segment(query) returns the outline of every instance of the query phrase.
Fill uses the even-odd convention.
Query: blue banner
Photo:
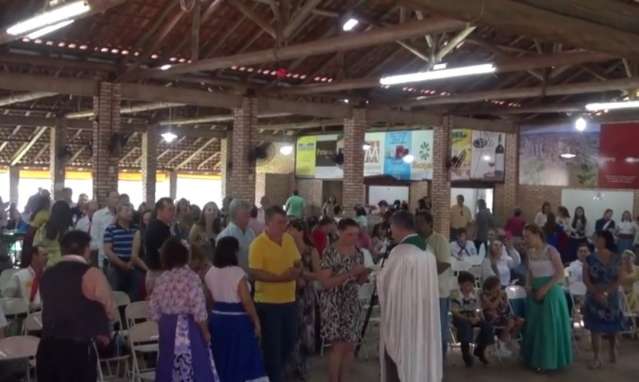
[[[391,132],[387,133],[385,139],[384,170],[384,174],[394,177],[401,180],[410,180],[411,176],[411,164],[403,160],[405,156],[410,154],[414,156],[416,154],[410,152],[412,147],[411,142],[411,131],[405,131],[403,132]]]

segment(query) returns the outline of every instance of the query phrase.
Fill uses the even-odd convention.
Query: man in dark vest
[[[70,231],[61,238],[61,246],[63,260],[46,270],[42,278],[40,288],[43,310],[43,331],[37,354],[37,377],[39,382],[73,382],[96,381],[97,373],[97,356],[94,350],[93,341],[108,342],[110,330],[110,321],[116,317],[116,311],[111,289],[103,273],[98,269],[87,264],[91,255],[90,244],[91,236],[83,231]]]

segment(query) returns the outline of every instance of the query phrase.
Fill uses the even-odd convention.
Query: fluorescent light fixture
[[[366,143],[362,145],[362,149],[365,151],[369,151],[371,149],[371,145],[367,143]]]
[[[575,129],[580,132],[582,132],[586,130],[587,125],[587,121],[582,117],[580,117],[575,120]]]
[[[355,18],[351,17],[350,17],[343,23],[342,27],[343,31],[351,31],[359,24],[359,20]]]
[[[442,70],[447,68],[447,64],[445,63],[438,63],[433,66],[433,70]]]
[[[639,108],[639,101],[635,100],[635,101],[610,102],[598,103],[590,103],[585,105],[585,109],[589,111],[615,110],[618,109]]]
[[[411,154],[407,154],[403,156],[402,159],[405,163],[409,164],[413,162],[414,162],[415,159],[413,155]]]
[[[477,65],[439,70],[435,70],[398,75],[384,77],[380,79],[380,85],[393,85],[441,79],[465,76],[493,73],[496,71],[496,67],[492,64],[481,64]]]
[[[161,66],[160,65],[160,70],[165,71],[169,70],[169,69],[173,66],[169,64],[165,64]]]
[[[288,156],[292,154],[294,149],[292,145],[282,145],[279,150],[281,155]]]
[[[576,154],[570,153],[564,153],[560,154],[560,157],[564,159],[572,159],[576,157]]]
[[[166,143],[170,143],[177,139],[177,135],[169,131],[162,133],[161,136]]]
[[[50,33],[63,28],[73,23],[75,21],[73,20],[67,20],[55,24],[44,27],[28,34],[27,37],[31,39],[36,39]]]
[[[13,25],[6,30],[6,33],[14,36],[40,29],[44,27],[59,23],[62,21],[68,20],[88,12],[92,9],[86,1],[76,1],[51,9],[26,20]]]
[[[485,154],[482,156],[482,160],[488,162],[489,162],[493,159],[492,158],[490,155],[486,154]]]

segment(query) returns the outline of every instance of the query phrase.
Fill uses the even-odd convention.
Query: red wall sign
[[[601,124],[600,145],[598,162],[599,164],[599,179],[598,186],[604,188],[639,188],[639,123],[633,122],[631,123],[605,124]]]

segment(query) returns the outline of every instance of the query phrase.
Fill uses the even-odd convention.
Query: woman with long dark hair
[[[566,256],[568,261],[571,262],[577,259],[577,253],[579,246],[583,243],[587,243],[586,229],[587,225],[587,220],[584,208],[580,206],[575,208],[569,233],[569,242],[567,254]]]
[[[48,265],[52,266],[62,259],[61,249],[59,241],[72,224],[72,212],[67,202],[63,201],[56,201],[51,209],[49,220],[36,231],[33,242],[33,246],[41,247],[46,250],[48,254]]]
[[[198,220],[192,227],[189,234],[189,243],[193,246],[198,246],[201,252],[206,255],[209,259],[213,259],[213,252],[217,235],[222,231],[220,214],[220,210],[215,202],[209,202],[205,204]]]
[[[622,253],[626,250],[631,250],[633,247],[634,239],[638,229],[636,224],[633,220],[630,211],[625,210],[622,215],[621,220],[617,226],[615,233],[617,240],[617,247],[618,253]]]
[[[569,366],[573,361],[571,323],[565,293],[560,285],[564,278],[564,270],[559,253],[554,247],[546,243],[543,231],[536,225],[528,224],[524,230],[524,238],[529,250],[527,256],[529,275],[527,283],[528,297],[526,308],[526,321],[523,333],[522,354],[525,363],[530,367],[539,371],[559,370]]]

